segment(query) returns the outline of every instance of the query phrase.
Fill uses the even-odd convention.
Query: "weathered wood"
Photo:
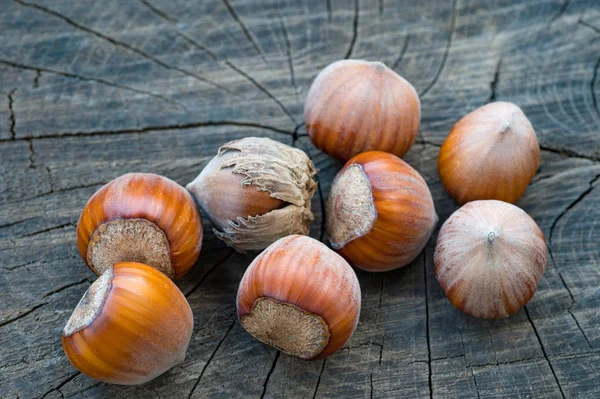
[[[600,369],[600,195],[600,81],[600,5],[594,0],[465,1],[221,0],[148,0],[110,1],[0,0],[0,183],[0,397],[118,397],[129,398],[194,397],[268,398],[463,397],[598,397]],[[355,335],[341,351],[324,361],[305,362],[290,358],[251,339],[236,321],[235,297],[239,279],[255,254],[236,254],[215,238],[207,221],[202,255],[190,274],[178,282],[195,314],[194,334],[185,362],[141,388],[102,384],[76,371],[67,361],[60,346],[60,332],[72,310],[95,276],[85,267],[76,248],[75,225],[83,205],[99,186],[128,171],[158,172],[182,184],[191,181],[224,142],[250,135],[270,137],[305,150],[318,167],[319,190],[311,205],[315,216],[310,235],[325,241],[323,206],[333,179],[342,164],[312,147],[302,123],[303,101],[314,77],[327,64],[343,57],[381,60],[412,82],[421,96],[422,122],[418,141],[404,159],[423,175],[432,192],[441,224],[458,207],[441,186],[436,163],[439,148],[453,124],[463,115],[491,100],[510,100],[521,106],[534,125],[543,151],[539,172],[519,203],[543,229],[549,248],[548,266],[533,300],[513,318],[495,321],[477,320],[457,311],[446,299],[432,271],[436,232],[421,256],[404,269],[380,274],[358,272],[363,297],[361,319]]]

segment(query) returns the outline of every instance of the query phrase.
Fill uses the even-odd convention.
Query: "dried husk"
[[[269,196],[283,201],[285,205],[260,215],[236,215],[223,224],[213,223],[219,227],[214,229],[216,236],[238,251],[262,250],[281,237],[294,234],[306,235],[314,218],[310,208],[311,199],[317,187],[314,177],[316,173],[313,163],[304,152],[267,138],[250,137],[227,143],[220,148],[217,155],[218,168],[206,168],[187,188],[195,196],[201,207],[210,218],[215,208],[227,201],[248,201],[248,192],[226,198],[218,198],[206,192],[210,189],[214,189],[215,182],[208,183],[211,177],[206,174],[226,172],[241,175],[240,187],[253,186],[259,191],[268,192]]]

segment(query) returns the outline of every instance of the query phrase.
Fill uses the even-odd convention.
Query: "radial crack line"
[[[456,30],[457,17],[458,11],[458,0],[453,0],[451,21],[451,25],[449,37],[447,43],[440,66],[434,78],[426,88],[419,94],[419,98],[425,96],[429,91],[437,82],[446,64],[452,44]]]
[[[33,3],[27,2],[23,0],[12,0],[23,6],[37,9],[41,11],[54,16],[62,20],[68,24],[78,29],[86,32],[109,42],[115,46],[123,48],[135,53],[152,62],[168,70],[174,70],[193,78],[204,83],[234,95],[238,95],[236,93],[210,80],[190,71],[174,66],[170,65],[151,55],[127,43],[119,41],[100,32],[80,24],[79,23],[64,15],[49,8]]]
[[[248,74],[236,66],[228,60],[226,60],[225,63],[234,70],[241,75],[250,82],[258,89],[274,101],[285,114],[296,124],[297,122],[294,117],[283,103],[278,99],[268,90],[264,87]]]
[[[243,33],[247,38],[252,45],[254,49],[263,59],[267,64],[268,62],[266,56],[246,26],[241,19],[237,14],[235,10],[229,1],[230,0],[222,0],[222,1],[231,17],[236,21]]]
[[[191,398],[199,383],[210,363],[213,359],[221,346],[235,325],[237,318],[233,317],[235,318],[222,338],[218,343],[206,363],[202,369],[200,374],[192,388],[188,396],[188,399]]]
[[[159,94],[148,91],[138,89],[117,83],[110,82],[100,78],[93,78],[67,72],[50,69],[48,68],[32,66],[21,64],[5,60],[0,60],[0,64],[7,65],[11,67],[39,72],[44,72],[57,75],[84,81],[95,82],[108,86],[130,91],[134,92],[138,94],[142,94],[154,97],[166,102],[179,105],[185,108],[185,106],[178,102],[167,98]]]

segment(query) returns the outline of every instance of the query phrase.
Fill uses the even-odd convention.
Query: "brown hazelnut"
[[[392,154],[375,151],[360,154],[350,159],[337,175],[332,185],[326,208],[328,236],[332,246],[354,266],[369,271],[386,271],[405,266],[415,259],[427,243],[438,220],[431,194],[426,183],[418,172],[405,162]]]
[[[530,122],[519,107],[509,102],[495,102],[483,106],[463,117],[452,129],[440,150],[438,160],[438,170],[443,185],[453,198],[460,204],[475,200],[492,199],[513,203],[520,198],[535,175],[540,162],[540,150],[536,135]]]
[[[362,152],[377,150],[392,153],[400,157],[407,153],[415,141],[420,122],[420,102],[418,94],[411,84],[382,63],[359,60],[342,60],[331,64],[321,71],[314,81],[308,93],[304,108],[304,117],[308,133],[314,145],[329,155],[344,161]]]
[[[172,180],[155,174],[141,173],[129,173],[115,179],[101,188],[92,196],[83,209],[77,225],[77,241],[80,254],[91,270],[100,275],[109,267],[119,262],[139,262],[153,266],[171,278],[180,278],[188,272],[197,260],[201,247],[203,233],[200,215],[192,197],[185,189]]]
[[[193,326],[193,315],[187,300],[174,283],[163,274],[148,265],[131,262],[123,262],[107,268],[86,292],[71,316],[62,333],[62,344],[69,361],[78,369],[87,375],[99,380],[111,383],[129,385],[145,383],[183,361],[191,337]]]
[[[309,237],[293,235],[281,239],[272,244],[255,259],[245,272],[240,284],[237,297],[237,308],[242,326],[253,336],[262,342],[273,346],[288,354],[304,359],[322,359],[337,351],[346,343],[353,333],[358,323],[361,303],[361,294],[359,282],[353,270],[344,259],[320,242]]]

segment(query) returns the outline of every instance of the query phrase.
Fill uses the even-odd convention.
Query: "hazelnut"
[[[184,296],[170,279],[150,266],[132,262],[123,262],[107,268],[104,272],[91,286],[80,301],[63,330],[62,341],[63,348],[72,365],[88,376],[109,383],[128,385],[142,384],[158,376],[183,360],[190,340],[193,327],[193,317],[191,309]]]
[[[483,106],[463,117],[452,129],[440,150],[438,160],[438,170],[443,185],[453,198],[460,204],[475,200],[492,199],[513,203],[520,198],[535,175],[540,161],[540,150],[535,132],[530,122],[519,107],[509,102],[495,102]]]
[[[389,152],[401,157],[410,149],[416,138],[420,122],[420,101],[417,92],[410,83],[380,62],[369,62],[361,60],[342,60],[331,64],[321,71],[314,81],[308,93],[304,108],[304,117],[308,133],[314,145],[329,155],[344,161],[362,152],[377,150]]]
[[[418,172],[405,162],[392,154],[375,151],[360,154],[350,159],[337,175],[332,185],[326,208],[326,226],[331,245],[336,250],[354,266],[369,271],[386,271],[405,266],[415,259],[425,246],[438,220],[431,194],[426,183]]]
[[[237,297],[237,307],[241,325],[255,338],[288,354],[304,359],[323,359],[341,348],[353,334],[359,319],[361,299],[360,286],[355,273],[345,260],[318,241],[306,236],[293,235],[281,239],[272,244],[255,259],[245,272],[240,284]]]
[[[434,255],[435,271],[438,281],[452,304],[459,309],[475,317],[490,319],[507,317],[515,313],[533,297],[538,283],[546,267],[546,246],[543,233],[532,218],[516,206],[496,200],[481,200],[467,203],[451,215],[441,228],[438,238]]]
[[[140,262],[155,267],[172,279],[181,277],[187,273],[194,264],[200,253],[203,232],[200,215],[192,197],[185,189],[170,179],[155,174],[137,173],[129,173],[115,179],[98,190],[85,205],[78,222],[77,231],[77,240],[80,253],[87,265],[98,275],[116,263],[125,261]]]
[[[316,172],[312,162],[304,152],[267,138],[249,137],[227,143],[220,148],[217,154],[194,181],[187,185],[187,189],[192,193],[199,205],[214,225],[214,233],[228,245],[241,252],[251,250],[262,250],[281,237],[293,234],[307,234],[310,224],[314,218],[310,208],[311,199],[318,185],[313,178]]]

